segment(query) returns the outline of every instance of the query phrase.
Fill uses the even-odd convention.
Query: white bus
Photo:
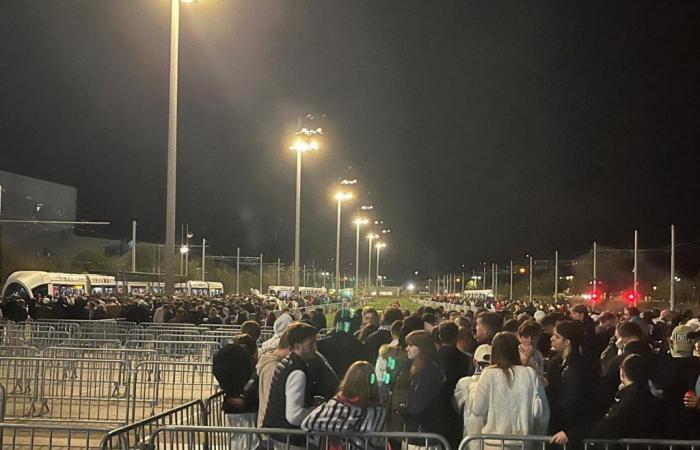
[[[267,290],[268,295],[273,296],[279,298],[283,298],[291,296],[294,292],[294,286],[269,286]],[[327,292],[326,288],[305,287],[301,286],[299,288],[299,292],[302,297],[310,296],[317,297],[326,294]]]
[[[90,292],[90,281],[87,274],[78,274],[56,273],[40,271],[19,271],[11,274],[7,279],[3,289],[2,297],[8,297],[16,294],[24,299],[35,298],[39,296],[80,295],[84,295]],[[100,289],[104,285],[99,285]]]

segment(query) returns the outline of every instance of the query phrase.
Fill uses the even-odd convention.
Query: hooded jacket
[[[260,353],[261,355],[267,353],[275,351],[279,345],[279,341],[281,336],[290,324],[294,322],[294,319],[287,313],[283,313],[280,317],[276,319],[273,326],[274,334],[273,336],[262,344]]]
[[[662,414],[663,408],[660,400],[656,399],[650,392],[647,386],[638,386],[634,383],[619,391],[616,398],[617,402],[612,406],[602,421],[597,424],[589,434],[590,438],[599,439],[659,438],[663,428],[659,426],[663,418]]]
[[[275,354],[274,351],[261,356],[256,366],[256,370],[259,380],[259,405],[257,423],[258,427],[262,427],[263,421],[265,416],[269,394],[276,366],[284,358]]]

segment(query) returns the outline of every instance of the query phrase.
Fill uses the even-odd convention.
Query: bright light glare
[[[180,247],[180,252],[181,254],[185,254],[188,253],[189,249],[188,246],[183,245],[183,246]]]
[[[339,192],[335,194],[335,199],[339,201],[348,200],[352,198],[353,197],[352,193],[348,192]]]
[[[369,220],[365,218],[356,218],[353,222],[354,224],[359,225],[365,225],[369,223]]]
[[[413,283],[409,283],[407,286],[407,288],[409,291],[413,291],[415,289],[415,285]]]
[[[386,247],[386,244],[380,242],[375,245],[376,248],[379,249]]]
[[[307,141],[298,137],[290,148],[290,150],[301,152],[305,152],[315,150],[320,150],[320,145],[317,140]]]

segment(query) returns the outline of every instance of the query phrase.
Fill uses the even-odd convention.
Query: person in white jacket
[[[461,378],[457,383],[454,393],[453,402],[454,409],[463,416],[463,437],[480,434],[484,426],[485,422],[484,417],[478,417],[471,413],[468,407],[470,397],[474,394],[479,378],[484,369],[490,364],[491,356],[491,345],[487,344],[483,344],[478,347],[474,353],[474,365],[476,369],[473,375]],[[476,442],[469,445],[474,450],[478,450],[481,446]]]
[[[500,332],[494,338],[492,344],[491,365],[482,372],[474,392],[470,397],[468,407],[471,414],[486,419],[480,434],[525,435],[546,434],[549,417],[549,408],[544,387],[534,369],[521,365],[518,340],[513,334]],[[501,446],[501,442],[493,443],[486,441],[486,446],[494,445]]]

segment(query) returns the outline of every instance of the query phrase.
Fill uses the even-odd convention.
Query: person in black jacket
[[[587,425],[591,419],[592,408],[591,395],[593,378],[596,374],[590,366],[587,359],[581,355],[580,346],[584,335],[582,323],[575,321],[561,321],[556,325],[554,334],[551,339],[552,349],[558,355],[550,360],[546,374],[546,378],[548,382],[547,393],[551,408],[550,431],[553,435],[552,442],[558,444],[576,443],[583,439]]]
[[[256,427],[256,418],[258,407],[258,394],[257,379],[254,360],[250,357],[258,352],[254,339],[245,334],[237,336],[233,343],[225,345],[214,355],[212,369],[221,389],[225,392],[222,410],[226,415],[230,426],[237,427]],[[256,448],[259,440],[253,435],[231,435],[231,448]]]
[[[276,367],[270,389],[266,412],[263,424],[264,428],[276,428],[299,429],[304,418],[313,410],[314,404],[313,394],[310,388],[311,380],[308,363],[316,357],[316,331],[313,326],[299,322],[290,324],[287,330],[287,336],[290,353]],[[293,449],[306,447],[307,442],[304,436],[271,435],[276,447]]]
[[[365,348],[363,344],[351,334],[352,312],[347,309],[342,309],[336,312],[334,320],[334,331],[322,339],[317,342],[318,351],[325,357],[339,378],[344,377],[347,370],[353,362],[363,359],[365,353]]]
[[[440,399],[442,410],[446,423],[447,438],[453,448],[457,448],[462,437],[462,417],[456,413],[451,402],[457,382],[462,378],[470,375],[473,371],[470,358],[456,348],[456,344],[459,332],[458,326],[454,322],[446,321],[440,324],[438,328],[441,345],[438,351],[440,359],[445,375],[445,381],[442,385]]]
[[[366,360],[372,364],[377,360],[379,349],[382,345],[392,343],[391,326],[396,320],[403,320],[403,314],[399,308],[393,307],[388,307],[383,312],[381,325],[378,330],[369,335],[365,341],[366,351]]]
[[[642,356],[635,354],[631,354],[624,357],[619,370],[619,375],[622,382],[622,387],[617,395],[618,400],[610,409],[604,418],[588,434],[589,438],[608,439],[656,438],[661,437],[664,428],[659,425],[663,419],[663,410],[661,401],[652,395],[649,389],[648,379],[649,375],[649,366]]]
[[[603,367],[601,385],[600,400],[603,411],[607,411],[613,403],[615,394],[617,391],[621,381],[620,376],[620,368],[624,359],[633,354],[642,356],[642,363],[647,365],[650,373],[654,360],[654,355],[649,345],[643,339],[643,333],[641,328],[635,322],[621,322],[616,329],[616,345],[611,343],[611,347],[615,345],[615,351],[620,345],[623,350],[621,354],[614,357]]]

